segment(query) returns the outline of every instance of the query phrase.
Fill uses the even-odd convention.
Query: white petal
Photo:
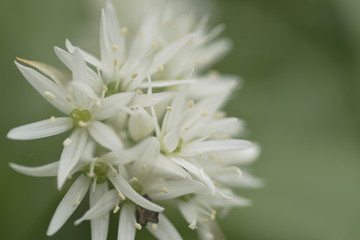
[[[90,179],[82,175],[74,182],[74,183],[68,191],[58,206],[53,216],[47,231],[48,236],[55,234],[63,225],[76,209],[86,194],[88,190],[90,183]]]
[[[122,143],[116,134],[113,129],[103,123],[102,123],[98,121],[93,121],[89,127],[88,129],[90,134],[94,139],[97,142],[101,145],[106,148],[114,151],[119,150],[123,147]]]
[[[9,163],[10,167],[16,171],[23,174],[31,176],[40,177],[46,177],[57,176],[57,175],[59,163],[58,161],[52,163],[41,166],[33,167],[24,166],[13,163]]]
[[[181,154],[184,154],[184,156],[192,156],[199,155],[199,153],[211,153],[218,152],[235,151],[244,150],[249,148],[252,146],[250,142],[243,140],[232,139],[228,140],[227,139],[225,140],[215,140],[199,142],[191,143],[184,145],[183,145],[182,149]]]
[[[156,72],[158,67],[164,65],[182,49],[195,35],[193,34],[187,34],[189,35],[183,37],[178,40],[175,41],[161,50],[159,53],[157,53],[154,59],[153,65],[150,72],[151,75],[155,73]]]
[[[52,81],[35,70],[28,67],[23,66],[15,61],[16,65],[20,71],[30,84],[47,100],[55,107],[64,113],[69,114],[73,109],[75,107],[66,100],[66,95],[67,95],[65,91],[62,87],[57,85]],[[50,99],[44,95],[46,92],[50,93],[55,97]]]
[[[125,203],[122,208],[121,210],[119,222],[118,235],[118,240],[131,240],[135,239],[135,233],[136,231],[134,223],[136,223],[135,216],[135,209],[134,205],[129,203]]]
[[[136,204],[141,206],[142,207],[152,211],[160,212],[164,210],[164,208],[159,206],[152,202],[146,199],[137,193],[130,185],[122,176],[118,174],[114,174],[110,172],[109,171],[108,175],[108,179],[112,182],[114,186],[118,191],[122,193]]]
[[[189,203],[187,203],[181,200],[180,200],[178,201],[177,202],[178,208],[185,219],[190,225],[189,227],[194,230],[195,229],[197,228],[197,212],[196,205],[193,205]]]
[[[38,139],[55,135],[65,132],[73,127],[73,122],[71,118],[65,117],[59,117],[61,118],[56,118],[52,120],[49,119],[25,125],[11,129],[8,133],[7,136],[9,139],[24,140]]]
[[[76,129],[72,134],[70,137],[71,141],[70,145],[65,146],[61,154],[59,168],[57,186],[58,184],[58,189],[60,189],[79,160],[86,146],[88,135],[87,131],[84,129]]]
[[[199,168],[187,161],[183,159],[179,158],[173,158],[175,157],[171,158],[173,161],[181,166],[201,180],[202,182],[208,186],[212,194],[214,194],[216,190],[213,182],[210,177],[206,174],[202,168]]]
[[[80,48],[78,47],[74,47],[68,39],[66,39],[65,43],[67,48],[70,53],[74,53],[75,49],[79,49],[78,50],[81,54],[85,60],[87,62],[92,65],[96,67],[100,67],[101,66],[100,62],[97,58],[90,54],[84,51]]]
[[[73,74],[73,82],[76,83],[82,83],[86,85],[87,81],[87,67],[85,61],[83,57],[78,49],[75,49],[74,52],[72,60],[73,68],[72,70]],[[86,94],[84,92],[81,85],[73,84],[74,93],[75,99],[81,106],[85,108],[89,108],[91,102],[91,98]]]
[[[105,240],[107,239],[109,224],[110,216],[109,212],[97,218],[91,220],[91,234],[92,240]],[[95,192],[91,191],[90,192],[90,207],[94,207],[94,206],[99,199],[108,191],[108,186],[107,182],[103,184],[97,184]]]
[[[54,47],[55,54],[56,54],[61,61],[65,64],[68,69],[72,70],[73,68],[72,59],[72,55],[66,51],[58,47]]]
[[[155,176],[167,178],[187,178],[191,179],[190,175],[180,166],[161,154],[160,154],[153,170],[153,173]]]
[[[123,108],[128,104],[135,94],[136,93],[130,92],[126,92],[124,93],[120,93],[112,95],[108,97],[107,97],[101,101],[101,106],[97,109],[95,110],[93,114],[93,118],[99,120],[99,121],[107,119],[116,114]]]
[[[42,73],[53,80],[54,82],[60,86],[65,87],[66,87],[69,82],[71,79],[71,74],[55,67],[47,64],[35,61],[31,61],[18,58],[16,58],[17,60],[27,64],[35,68]]]
[[[167,132],[173,129],[178,126],[180,122],[183,118],[185,108],[187,103],[186,100],[186,92],[187,88],[186,87],[181,90],[181,91],[174,99],[171,105],[172,110],[167,112],[165,116],[164,121],[162,125],[162,130],[166,132]]]
[[[120,198],[116,189],[112,189],[112,190],[105,192],[95,203],[81,218],[75,221],[75,225],[77,225],[81,223],[81,222],[85,220],[89,220],[101,217],[105,215],[115,208],[115,206],[119,204],[120,200]],[[99,190],[97,188],[104,184],[97,184],[95,192]]]
[[[163,214],[159,214],[159,222],[157,225],[157,229],[155,232],[152,228],[150,224],[147,224],[147,228],[157,239],[162,240],[182,240],[182,238],[174,226]]]
[[[151,192],[151,196],[153,200],[167,200],[172,199],[188,194],[199,192],[205,188],[206,187],[202,184],[198,182],[190,180],[166,180],[168,181],[164,181],[153,183],[152,184],[148,191],[149,192]],[[167,191],[166,193],[162,191],[162,187],[166,187]]]
[[[254,144],[248,149],[240,151],[228,152],[224,152],[220,154],[219,155],[220,158],[223,159],[225,164],[230,165],[240,165],[242,166],[251,163],[257,159],[260,153],[260,148],[256,143]],[[218,157],[217,154],[214,154],[214,157]]]
[[[164,146],[168,152],[172,152],[176,149],[179,144],[180,136],[180,132],[178,128],[174,128],[164,136],[163,141]]]
[[[135,110],[133,114],[130,117],[128,123],[128,129],[130,136],[133,140],[137,142],[149,135],[153,132],[154,128],[152,117],[142,108],[138,108],[140,109]]]
[[[186,79],[182,80],[168,80],[154,81],[151,83],[153,88],[156,88],[169,87],[183,84],[194,83],[198,81],[194,79],[193,79]],[[147,88],[149,87],[149,83],[145,82],[138,87],[141,88]]]
[[[152,171],[155,165],[159,155],[160,151],[160,145],[156,137],[152,137],[144,140],[139,147],[139,151],[141,154],[139,158],[133,163],[133,166],[135,170],[138,174],[139,176],[144,175],[146,175],[152,173]]]
[[[161,93],[154,93],[150,95],[148,94],[139,95],[135,95],[135,96],[129,104],[129,106],[136,108],[153,106],[159,103],[167,101],[172,98],[174,94],[170,92],[165,92]]]

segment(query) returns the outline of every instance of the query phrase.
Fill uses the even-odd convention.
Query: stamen
[[[192,108],[194,104],[194,101],[192,100],[188,102],[188,108]]]
[[[143,91],[139,89],[136,89],[136,92],[140,95],[144,94],[143,93]]]
[[[92,191],[95,192],[96,188],[97,178],[96,174],[93,180],[93,187]]]
[[[114,66],[117,66],[118,62],[116,58],[114,60]]]
[[[95,104],[99,109],[101,106],[101,101],[99,100],[97,100]]]
[[[199,152],[199,156],[203,156],[205,154],[203,152]]]
[[[145,165],[144,163],[142,166],[143,171],[146,171],[147,167],[146,163]]]
[[[215,135],[215,131],[213,131],[210,133],[210,137],[213,137]]]
[[[136,223],[134,224],[137,230],[141,230],[142,228],[142,226],[138,223]]]
[[[118,174],[118,170],[113,167],[110,163],[106,163],[110,168],[112,171],[112,172],[116,174],[117,172]]]
[[[207,219],[206,217],[203,221],[204,223],[208,223],[209,221],[208,217]]]
[[[183,129],[188,130],[189,130],[189,128],[191,127],[187,126]]]
[[[163,187],[161,188],[164,193],[168,193],[168,189],[165,187]]]
[[[100,66],[99,68],[98,66],[96,69],[97,72],[100,72],[101,70]]]
[[[163,72],[164,70],[164,66],[160,65],[162,66],[158,66],[157,69],[159,72]]]
[[[105,84],[101,87],[103,87],[103,91],[107,92],[108,90],[108,88]]]
[[[210,70],[212,71],[209,71],[208,75],[213,78],[215,78],[219,76],[221,74],[219,72],[215,70]]]
[[[127,34],[128,30],[126,27],[123,27],[121,30],[121,34],[124,36]]]
[[[119,197],[124,201],[126,200],[126,197],[120,192],[118,192]]]
[[[67,177],[67,179],[70,179],[68,180],[72,179],[72,175],[69,174]]]
[[[87,126],[87,122],[86,124],[85,122],[80,120],[78,123],[79,127],[86,127]]]
[[[130,183],[137,182],[138,180],[138,178],[134,177],[130,180]]]
[[[135,73],[131,75],[131,78],[135,79],[138,75],[138,73]]]
[[[53,124],[55,120],[55,118],[56,117],[52,116],[50,118],[50,123]]]
[[[71,102],[73,99],[73,97],[72,96],[68,94],[66,97],[67,101]]]
[[[167,110],[170,111],[174,110],[173,109],[171,106],[167,106]]]
[[[211,216],[211,220],[215,220],[217,212],[215,211],[217,210],[212,210]]]
[[[66,138],[63,142],[63,146],[67,146],[71,144],[72,140],[71,138]]]
[[[155,223],[153,223],[152,226],[153,231],[157,231],[157,224]]]
[[[118,205],[114,208],[113,213],[115,214],[119,211],[120,207]]]
[[[49,99],[50,100],[54,100],[55,99],[55,95],[50,92],[46,91],[44,93],[45,97]]]
[[[115,50],[118,50],[119,48],[119,46],[115,44],[113,46],[112,44],[112,48]]]
[[[73,203],[73,207],[77,207],[80,203],[80,202],[81,201],[77,200]]]
[[[205,110],[203,113],[202,111],[202,116],[207,116],[208,114],[207,110],[206,112]]]

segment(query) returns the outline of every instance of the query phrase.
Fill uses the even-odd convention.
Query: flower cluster
[[[141,24],[135,29],[128,29],[119,22],[113,5],[108,2],[101,13],[100,42],[100,59],[66,41],[66,50],[55,47],[55,53],[70,71],[66,72],[46,64],[18,58],[15,64],[27,80],[47,101],[65,115],[60,117],[52,116],[48,119],[15,128],[9,131],[7,138],[21,140],[43,138],[70,131],[69,137],[62,142],[63,148],[59,161],[36,167],[26,167],[11,162],[11,168],[21,173],[33,176],[56,176],[59,190],[68,179],[76,179],[58,206],[50,223],[47,234],[52,235],[58,231],[77,208],[89,191],[89,210],[75,224],[90,220],[92,239],[107,239],[109,215],[121,211],[117,239],[134,239],[136,231],[146,227],[157,239],[182,239],[176,229],[165,216],[163,203],[173,203],[193,230],[197,230],[200,239],[221,239],[221,233],[215,221],[218,211],[223,215],[233,207],[250,205],[250,201],[235,195],[231,188],[261,186],[261,181],[238,168],[252,161],[258,156],[258,147],[248,141],[237,139],[244,131],[244,123],[237,118],[227,117],[221,109],[240,80],[234,76],[224,76],[212,71],[207,74],[202,73],[231,48],[229,39],[217,38],[223,28],[222,24],[209,31],[206,17],[199,19],[190,14],[191,4],[180,9],[181,1],[173,1],[166,5],[160,4],[143,14]]]

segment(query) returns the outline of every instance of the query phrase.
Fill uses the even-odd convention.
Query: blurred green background
[[[221,21],[228,25],[224,35],[231,37],[235,44],[234,50],[215,67],[222,72],[241,75],[245,82],[244,88],[237,92],[227,108],[229,114],[245,119],[251,132],[251,138],[262,145],[262,156],[251,168],[255,175],[266,180],[266,188],[238,191],[241,195],[254,200],[253,207],[232,210],[228,217],[219,221],[229,239],[260,240],[300,239],[329,240],[355,240],[360,238],[360,80],[360,0],[217,0]],[[56,190],[55,179],[34,178],[17,174],[7,166],[10,161],[27,165],[37,165],[57,160],[61,151],[60,144],[66,135],[31,141],[12,141],[5,139],[9,128],[47,118],[58,113],[26,82],[12,62],[16,56],[61,66],[52,50],[55,45],[63,47],[65,38],[69,38],[75,43],[81,43],[86,50],[94,41],[83,37],[98,38],[98,19],[92,18],[89,0],[64,0],[60,1],[38,0],[3,0],[0,9],[1,50],[0,65],[2,70],[0,148],[1,153],[0,172],[1,181],[0,198],[0,239],[90,239],[89,223],[84,223],[76,227],[69,221],[55,236],[48,238],[45,234],[52,215],[63,194]],[[182,220],[172,217],[184,231],[184,239],[193,239],[194,235]],[[87,208],[83,205],[70,220],[76,220]],[[110,239],[115,239],[117,230],[115,224],[110,229]],[[91,18],[96,30],[85,24]]]

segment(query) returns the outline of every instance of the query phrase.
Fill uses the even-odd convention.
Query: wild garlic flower
[[[146,228],[158,239],[182,239],[175,226],[167,219],[163,205],[175,206],[188,223],[191,229],[196,230],[200,239],[225,239],[215,220],[217,215],[224,216],[232,207],[249,206],[251,201],[237,196],[232,188],[259,187],[264,183],[248,172],[246,166],[256,159],[259,153],[258,145],[239,138],[246,136],[245,122],[234,117],[227,117],[222,108],[241,81],[236,76],[222,75],[214,71],[202,76],[203,71],[224,55],[231,47],[231,41],[225,38],[217,38],[224,28],[221,24],[211,30],[208,16],[192,11],[195,3],[191,1],[179,1],[147,0],[137,13],[139,17],[135,22],[125,21],[131,28],[127,28],[123,21],[119,21],[115,9],[109,1],[101,13],[100,36],[100,58],[96,57],[66,40],[66,51],[55,46],[55,53],[71,73],[65,72],[43,63],[19,59],[15,63],[28,82],[48,101],[65,115],[18,127],[9,131],[8,138],[22,140],[36,139],[56,135],[72,129],[72,133],[63,143],[64,147],[59,161],[36,167],[27,167],[13,163],[9,164],[15,171],[32,176],[43,177],[55,176],[59,190],[67,179],[76,178],[72,185],[58,206],[51,220],[47,233],[52,236],[63,226],[89,192],[90,203],[89,208],[74,224],[90,220],[92,240],[107,240],[110,215],[119,213],[118,239],[133,240],[137,231]],[[18,62],[31,66],[26,67]]]

